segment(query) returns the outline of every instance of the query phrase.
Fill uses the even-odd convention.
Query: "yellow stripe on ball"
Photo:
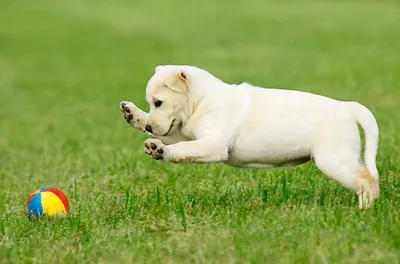
[[[66,211],[64,205],[57,195],[51,192],[42,192],[41,194],[43,210],[44,213],[49,216],[60,215],[65,215]]]

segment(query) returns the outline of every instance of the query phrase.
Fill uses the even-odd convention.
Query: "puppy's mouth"
[[[161,136],[167,136],[171,131],[175,124],[176,119],[173,119],[169,128],[167,132]]]

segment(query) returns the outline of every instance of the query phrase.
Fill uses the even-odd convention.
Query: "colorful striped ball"
[[[30,195],[27,202],[27,211],[29,216],[38,217],[43,215],[52,216],[59,216],[68,215],[70,208],[68,199],[64,193],[60,190],[56,188],[52,187],[42,187]]]

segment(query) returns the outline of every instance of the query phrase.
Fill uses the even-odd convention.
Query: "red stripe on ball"
[[[70,208],[69,206],[69,202],[67,198],[64,193],[57,189],[58,188],[51,187],[43,191],[46,192],[51,192],[58,196],[62,202],[65,208],[67,213],[69,213]]]

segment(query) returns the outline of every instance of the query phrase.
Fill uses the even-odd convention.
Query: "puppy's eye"
[[[160,107],[161,106],[163,102],[159,100],[156,100],[154,103],[155,107]]]

